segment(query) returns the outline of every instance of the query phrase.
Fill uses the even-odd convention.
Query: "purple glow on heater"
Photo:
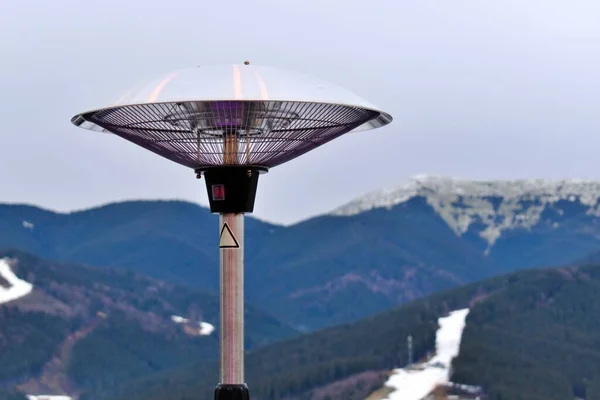
[[[214,127],[219,128],[235,128],[240,129],[245,126],[244,117],[247,112],[247,103],[240,101],[219,101],[209,103],[209,106],[214,116],[211,122]]]
[[[223,165],[225,144],[223,137],[236,132],[244,135],[243,146],[237,146],[232,158],[243,160],[245,164],[270,168],[291,160],[360,126],[379,117],[381,112],[353,106],[325,103],[268,101],[259,102],[253,101],[223,101],[194,102],[189,108],[200,110],[200,121],[191,121],[201,126],[199,130],[185,129],[186,124],[190,124],[190,115],[183,112],[173,112],[173,103],[146,104],[116,107],[83,114],[82,118],[166,158],[194,169]],[[171,115],[170,119],[156,119],[157,115]],[[271,113],[262,114],[260,110],[278,110]],[[247,135],[254,130],[262,134]],[[275,122],[270,124],[265,119]]]

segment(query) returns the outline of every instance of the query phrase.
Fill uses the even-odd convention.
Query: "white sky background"
[[[112,102],[132,86],[172,70],[195,65],[250,62],[306,72],[344,86],[391,113],[396,120],[390,127],[340,138],[261,177],[255,213],[259,217],[286,223],[328,211],[368,191],[403,182],[408,177],[419,173],[477,178],[600,178],[600,2],[596,0],[368,0],[294,0],[165,1],[142,0],[0,0],[0,202],[27,202],[58,210],[73,210],[119,200],[145,198],[177,198],[208,204],[203,181],[196,181],[193,172],[116,137],[77,129],[69,123],[73,114]]]

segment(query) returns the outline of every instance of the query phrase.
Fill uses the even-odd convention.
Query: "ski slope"
[[[11,269],[7,259],[0,259],[0,277],[4,279],[9,285],[9,287],[5,287],[0,284],[0,305],[17,299],[27,295],[32,291],[33,285],[25,281],[18,278]]]
[[[436,351],[435,356],[425,363],[415,365],[409,369],[396,369],[384,386],[394,389],[384,400],[421,400],[429,394],[438,384],[449,383],[451,362],[459,353],[461,339],[469,309],[453,311],[448,316],[439,319],[439,328],[436,334]]]

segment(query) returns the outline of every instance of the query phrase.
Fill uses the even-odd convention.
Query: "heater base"
[[[214,400],[250,400],[250,394],[248,388],[246,384],[221,384],[216,387],[215,392]]]

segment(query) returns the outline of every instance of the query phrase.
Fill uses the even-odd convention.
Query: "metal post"
[[[245,384],[244,371],[244,233],[244,214],[225,213],[220,215],[220,311],[221,315],[220,328],[220,383],[215,392],[215,400],[249,400],[248,388]]]
[[[220,377],[221,383],[230,384],[239,384],[244,383],[244,277],[243,241],[244,221],[243,214],[220,214],[221,237],[220,264],[221,336],[220,347],[221,362]],[[225,246],[235,246],[235,241],[239,247],[222,247]]]
[[[408,365],[409,367],[412,366],[413,362],[413,342],[412,337],[410,334],[407,339],[408,355]]]

